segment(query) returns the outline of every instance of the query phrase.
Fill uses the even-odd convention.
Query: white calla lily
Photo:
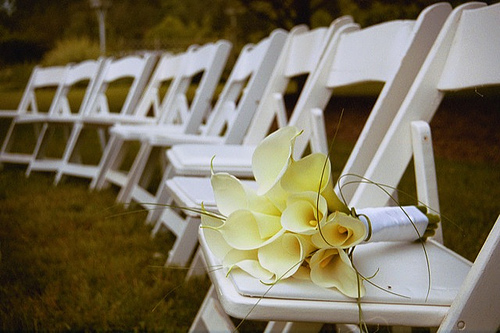
[[[310,235],[317,232],[318,224],[325,220],[328,214],[328,210],[327,203],[324,197],[318,196],[316,192],[308,191],[292,195],[288,197],[286,209],[283,212],[281,218],[281,223],[286,230],[297,233]]]
[[[266,281],[272,279],[273,273],[269,271],[262,267],[258,259],[258,255],[257,250],[250,250],[244,251],[233,249],[225,256],[223,261],[223,265],[231,270],[235,267],[239,268],[256,278]]]
[[[252,167],[255,179],[259,186],[257,193],[263,195],[273,188],[279,181],[281,177],[288,167],[292,158],[295,138],[301,133],[296,127],[288,126],[280,129],[267,136],[255,149],[252,159]]]
[[[232,247],[239,250],[250,250],[259,248],[271,242],[281,234],[285,232],[281,225],[279,216],[269,215],[242,209],[234,212],[227,217],[225,222],[221,226],[217,228],[226,242]]]
[[[313,153],[297,161],[292,161],[283,175],[281,179],[281,185],[285,191],[296,193],[294,192],[312,191],[321,193],[327,200],[330,211],[342,211],[347,213],[349,211],[347,207],[338,197],[334,191],[333,184],[331,177],[331,166],[330,161],[326,155],[321,153]]]
[[[303,261],[314,249],[307,236],[290,233],[284,233],[277,239],[258,250],[258,256],[260,265],[274,274],[274,282],[290,277],[298,271]]]
[[[224,215],[228,216],[235,211],[241,209],[248,209],[266,214],[275,215],[279,215],[280,211],[276,207],[266,196],[258,196],[254,190],[243,183],[235,177],[227,173],[216,173],[211,175],[211,182],[218,210]]]
[[[326,249],[320,249],[312,256],[310,261],[311,273],[310,275],[312,282],[322,287],[329,288],[336,288],[346,296],[355,298],[358,297],[363,297],[365,293],[365,288],[358,280],[357,272],[353,268],[347,255],[343,250],[334,248],[330,248]]]
[[[202,208],[203,212],[201,215],[201,226],[206,241],[210,249],[215,256],[221,260],[223,259],[232,248],[224,239],[220,233],[217,228],[221,227],[224,223],[223,219],[206,211]]]
[[[320,226],[321,227],[318,233],[314,234],[311,239],[314,245],[319,248],[337,247],[338,248],[347,248],[355,246],[365,240],[367,236],[367,229],[365,224],[359,219],[341,212],[335,212],[329,216],[325,223]]]
[[[236,210],[248,208],[247,194],[240,180],[233,176],[227,173],[216,173],[211,175],[211,182],[218,210],[224,215],[227,216]]]

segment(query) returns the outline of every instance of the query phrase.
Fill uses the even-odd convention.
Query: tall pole
[[[100,52],[103,57],[106,53],[106,36],[105,23],[106,13],[108,9],[111,5],[111,0],[89,0],[91,8],[95,9],[97,14],[99,27]]]
[[[100,52],[103,57],[106,53],[106,39],[105,26],[105,22],[106,10],[102,8],[98,10],[97,11],[98,19],[99,23],[99,27],[100,47]]]

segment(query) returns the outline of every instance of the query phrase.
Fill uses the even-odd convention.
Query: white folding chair
[[[251,117],[262,95],[263,90],[287,37],[287,33],[282,30],[276,30],[255,46],[250,46],[244,49],[233,69],[227,82],[205,124],[197,133],[145,133],[141,140],[141,147],[128,173],[126,182],[118,194],[117,201],[122,202],[128,202],[134,200],[142,204],[147,205],[156,202],[154,191],[147,190],[154,170],[155,162],[164,158],[164,150],[171,145],[184,142],[219,142],[232,133],[236,132],[241,128],[235,126],[246,126],[244,119]]]
[[[500,324],[497,314],[499,307],[498,299],[493,300],[477,283],[483,278],[492,285],[491,279],[499,276],[497,268],[487,266],[489,270],[483,271],[484,264],[498,262],[498,250],[492,251],[498,240],[498,226],[495,226],[474,269],[470,270],[471,263],[432,239],[426,242],[427,262],[420,244],[403,242],[363,244],[357,247],[354,259],[357,269],[364,275],[379,271],[371,280],[374,284],[411,297],[407,299],[381,291],[370,285],[366,285],[367,293],[360,303],[365,323],[372,324],[435,327],[439,326],[448,313],[443,332],[452,327],[456,330],[495,332]],[[370,180],[392,186],[396,186],[413,153],[418,174],[424,174],[424,180],[417,176],[418,193],[429,192],[431,197],[436,189],[433,177],[434,171],[432,153],[418,153],[427,149],[431,140],[427,123],[433,115],[446,91],[500,84],[500,70],[497,65],[500,33],[498,22],[500,11],[500,4],[487,7],[479,3],[469,3],[456,8],[449,17],[414,82],[398,113],[389,128],[365,174]],[[353,323],[359,321],[359,308],[356,300],[349,300],[335,291],[316,287],[303,281],[291,280],[282,281],[270,289],[242,272],[234,270],[229,279],[223,271],[212,270],[209,274],[225,311],[235,317],[251,319],[312,322]],[[362,181],[354,191],[350,206],[361,207],[385,204],[385,198]],[[201,232],[200,239],[207,264],[211,266],[219,264],[208,249]],[[489,320],[482,321],[472,317],[479,313]],[[469,272],[467,282],[456,300],[458,293]],[[477,288],[479,294],[473,295],[470,288]],[[451,303],[455,300],[459,302],[467,300],[468,304]],[[498,295],[497,288],[493,287],[492,295]]]
[[[26,171],[26,175],[29,176],[32,170],[33,164],[38,160],[44,160],[44,163],[52,163],[51,158],[45,154],[56,125],[69,124],[79,121],[89,104],[95,91],[95,87],[106,61],[103,57],[97,60],[89,60],[76,64],[70,66],[64,81],[61,85],[60,90],[59,100],[56,107],[52,108],[47,114],[34,116],[32,115],[22,115],[17,118],[17,123],[30,123],[34,124],[41,123],[42,125],[38,138]],[[78,107],[72,106],[69,99],[69,94],[76,87],[82,90],[84,85],[86,86],[84,94],[80,102]],[[67,139],[69,133],[65,133]],[[62,126],[67,130],[67,126]]]
[[[423,13],[419,21],[396,21],[361,30],[356,25],[350,24],[343,26],[332,40],[318,66],[307,83],[291,117],[290,124],[304,129],[304,133],[297,138],[295,153],[299,156],[303,154],[308,142],[312,140],[312,151],[328,152],[323,121],[322,112],[336,88],[364,82],[379,81],[385,84],[373,109],[361,136],[371,143],[376,140],[381,141],[381,137],[388,125],[383,116],[392,117],[396,112],[410,86],[450,9],[449,5],[434,5]],[[215,203],[211,191],[211,186],[208,178],[175,177],[167,181],[167,185],[178,206],[199,209],[202,202],[207,210],[215,210]],[[199,224],[199,216],[191,212],[185,212],[189,218],[176,224],[187,223],[191,230],[196,230]],[[223,154],[225,149],[216,149],[214,167],[215,171],[227,171],[223,168],[229,164],[217,164],[219,153]],[[248,146],[252,148],[245,152],[248,156],[244,160],[251,175],[251,156],[254,146]],[[192,233],[183,237],[191,237],[196,245],[196,236]],[[237,146],[230,146],[227,151],[236,151]],[[230,173],[237,169],[229,167]],[[236,167],[241,167],[244,163],[238,163]],[[172,220],[171,216],[161,219]],[[238,158],[244,154],[237,154]],[[223,155],[223,159],[230,156]]]
[[[230,52],[231,46],[229,42],[222,40],[216,43],[211,43],[201,46],[191,46],[187,51],[164,60],[159,66],[152,80],[155,81],[172,80],[161,106],[160,111],[161,115],[155,124],[145,125],[116,125],[110,129],[110,139],[101,158],[90,185],[90,189],[101,189],[109,183],[119,186],[124,186],[126,181],[126,173],[121,166],[125,155],[129,148],[126,142],[137,141],[149,133],[156,132],[181,133],[192,132],[198,127],[211,108],[211,101],[215,92]],[[155,83],[150,86],[154,91],[145,95],[138,108],[145,106],[149,107],[150,99],[149,94],[157,95],[157,88]],[[188,104],[188,96],[191,87],[196,91],[192,102]],[[200,76],[200,82],[196,80]]]
[[[100,145],[104,145],[106,141],[105,127],[118,122],[152,122],[151,117],[139,117],[134,114],[135,108],[156,62],[156,56],[152,54],[147,54],[143,56],[129,56],[118,59],[108,58],[103,66],[102,72],[96,84],[92,96],[80,117],[67,123],[71,130],[61,158],[53,158],[49,160],[33,159],[30,164],[30,169],[40,171],[56,171],[55,183],[56,185],[64,174],[85,175],[91,169],[85,160],[80,159],[81,135],[84,130],[97,129]],[[117,86],[118,82],[123,83],[128,92],[122,104],[117,107],[109,107],[108,98],[110,86]]]
[[[51,113],[57,108],[60,100],[62,84],[65,79],[70,66],[41,67],[36,65],[32,72],[19,104],[17,110],[3,111],[0,114],[1,118],[11,119],[10,125],[5,135],[0,154],[0,163],[20,163],[24,164],[29,163],[31,156],[33,147],[26,147],[26,142],[22,142],[22,147],[16,147],[16,141],[19,141],[18,134],[23,136],[22,140],[26,140],[26,135],[30,133],[24,130],[22,134],[16,128],[17,122],[17,118],[24,116],[25,117],[29,115],[34,116]],[[51,104],[48,110],[43,110],[39,105],[37,98],[41,90],[48,91],[53,94]],[[34,145],[38,136],[39,126],[35,126],[32,132],[34,137],[32,145]]]
[[[292,30],[268,82],[266,89],[256,112],[256,116],[261,122],[261,126],[269,128],[275,116],[279,119],[279,123],[283,125],[287,123],[287,113],[283,101],[287,86],[292,78],[306,74],[311,75],[314,71],[335,31],[341,27],[352,23],[352,18],[344,17],[331,24],[328,29],[324,28],[309,30],[302,26]],[[177,238],[168,258],[167,264],[186,265],[192,255],[197,244],[197,230],[199,217],[195,214],[189,213],[184,217],[176,211],[162,206],[167,203],[172,203],[164,196],[160,195],[158,203],[161,206],[152,211],[158,212],[160,216],[156,223],[153,233],[157,233],[162,226],[174,233]],[[173,177],[169,169],[165,177]],[[166,192],[166,187],[160,190]],[[161,186],[166,186],[164,181]],[[303,90],[307,89],[307,83]]]

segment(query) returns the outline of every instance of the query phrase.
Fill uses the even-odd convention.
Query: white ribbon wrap
[[[397,206],[393,207],[382,207],[361,209],[356,211],[360,220],[364,222],[369,230],[371,224],[371,237],[365,242],[398,241],[414,241],[423,236],[429,222],[427,216],[415,206],[406,206],[402,207]]]

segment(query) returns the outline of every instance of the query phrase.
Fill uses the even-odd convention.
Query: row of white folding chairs
[[[120,113],[124,114],[129,113],[135,101],[137,92],[144,87],[147,78],[156,60],[155,55],[149,54],[142,57],[132,56],[121,59],[102,58],[64,66],[44,67],[36,66],[33,70],[20,102],[18,109],[9,113],[2,113],[3,117],[10,117],[12,121],[4,139],[0,156],[0,161],[5,162],[29,164],[36,148],[17,151],[15,146],[20,134],[15,131],[25,123],[42,129],[42,125],[51,122],[76,122],[87,116],[92,116],[95,112],[104,116],[109,110],[100,110],[103,106],[102,97],[98,97],[99,93],[103,93],[109,83],[108,76],[116,76],[118,72],[125,77],[133,77],[133,92],[127,98]],[[70,91],[77,85],[86,85],[84,96],[78,106],[72,105],[69,100]],[[54,91],[48,110],[42,110],[39,105],[39,95],[41,91],[50,89]],[[36,131],[33,138],[38,147],[38,141],[46,130],[45,125],[42,130]]]
[[[170,123],[180,130],[190,127],[195,127],[193,113],[204,114],[209,111],[210,103],[226,63],[231,47],[229,42],[222,40],[201,46],[194,45],[184,52],[174,55],[166,53],[161,56],[156,66],[157,55],[131,56],[119,59],[100,59],[96,61],[87,61],[80,64],[53,68],[36,67],[29,82],[17,111],[9,113],[13,119],[3,144],[0,156],[0,162],[23,163],[28,164],[27,175],[32,171],[56,171],[55,184],[66,174],[92,178],[98,171],[97,165],[81,159],[80,154],[83,131],[97,129],[101,146],[89,148],[87,142],[84,148],[95,153],[107,146],[108,129],[117,124],[163,124]],[[36,142],[34,148],[25,153],[12,152],[16,139],[15,132],[17,125],[30,124],[39,130],[34,133]],[[61,127],[66,131],[67,137],[66,144],[61,155],[56,157],[46,157],[45,153],[54,130]],[[48,112],[43,113],[39,112],[36,97],[36,90],[52,85],[57,89]],[[72,111],[68,98],[71,88],[87,80],[86,94],[77,111]],[[118,108],[109,104],[116,103],[108,88],[125,80],[132,81],[123,89],[128,89],[126,96]],[[190,82],[200,78],[196,101],[191,106],[187,104]],[[169,86],[166,94],[162,97],[163,85]]]
[[[396,186],[412,156],[415,158],[419,199],[433,209],[439,209],[429,126],[428,125],[446,91],[500,84],[500,68],[497,62],[500,33],[498,22],[500,15],[500,4],[485,7],[482,3],[469,3],[456,8],[451,14],[447,5],[439,4],[426,9],[421,15],[416,26],[421,28],[437,19],[443,27],[435,27],[439,33],[409,89],[402,97],[394,115],[390,117],[381,110],[379,116],[389,121],[382,132],[382,137],[371,146],[364,140],[377,130],[373,125],[373,111],[351,159],[366,159],[365,168],[361,172],[348,163],[343,173],[352,173],[389,186]],[[497,222],[471,270],[471,263],[432,239],[425,244],[431,271],[429,284],[425,261],[420,244],[403,243],[359,245],[357,269],[368,275],[379,267],[380,271],[373,279],[377,285],[390,285],[392,290],[411,290],[413,297],[408,300],[370,288],[361,304],[364,320],[373,324],[416,326],[441,326],[443,332],[458,330],[496,332],[500,323],[497,314],[500,310],[499,291],[494,284],[500,275],[497,268],[500,259],[498,247],[500,222]],[[358,321],[359,307],[355,300],[349,302],[334,291],[317,288],[296,280],[276,285],[271,289],[237,270],[233,270],[229,279],[224,270],[208,269],[224,311],[238,318],[286,321],[352,323]],[[170,181],[179,206],[196,205],[200,200],[213,203],[213,199],[200,182],[177,179]],[[351,206],[359,207],[384,205],[388,199],[367,182],[360,182],[349,197]],[[192,329],[211,326],[217,316],[206,316],[218,313],[215,293],[212,289]],[[219,263],[204,242],[204,234],[200,233],[203,251],[208,267],[218,267]],[[425,16],[441,5],[439,16],[422,25]],[[429,34],[415,33],[413,47]],[[303,326],[288,324],[283,329],[304,328],[313,329],[314,325]],[[401,62],[413,61],[411,46]],[[231,323],[225,319],[221,326],[231,327]],[[350,38],[348,31],[338,39]],[[430,290],[429,298],[425,297],[428,286]],[[295,297],[289,293],[293,288]],[[330,79],[334,81],[332,70]],[[369,150],[361,153],[365,147]]]

